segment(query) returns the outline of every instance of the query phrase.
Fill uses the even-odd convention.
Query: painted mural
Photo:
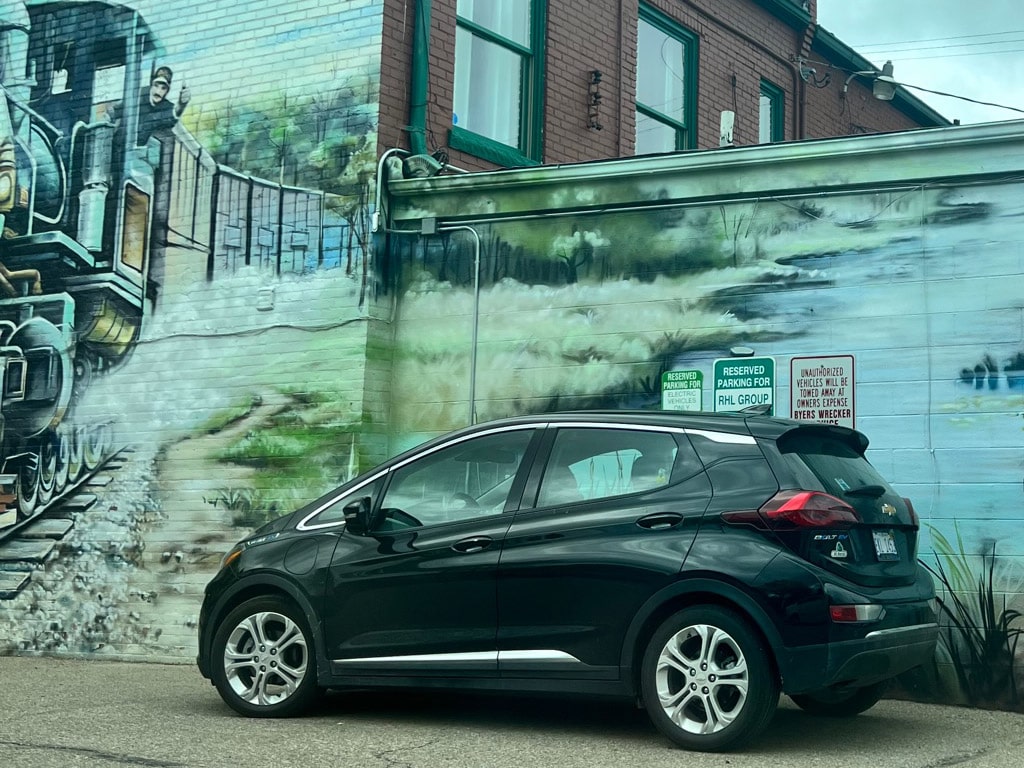
[[[6,3],[0,23],[0,52],[6,108],[0,110],[0,323],[3,382],[0,469],[0,652],[82,653],[187,660],[194,652],[198,601],[224,550],[248,530],[352,475],[361,463],[362,383],[368,326],[377,309],[369,238],[376,156],[382,3],[371,1],[291,3],[289,12],[258,2],[27,2]]]
[[[1024,212],[1019,182],[878,189],[850,194],[686,204],[672,188],[648,188],[634,181],[635,189],[616,189],[608,198],[635,200],[631,210],[614,213],[594,189],[566,187],[508,210],[546,210],[501,221],[495,190],[443,194],[414,196],[409,219],[427,215],[468,220],[479,238],[480,296],[475,296],[477,253],[465,226],[430,237],[410,233],[392,247],[402,276],[396,379],[421,382],[393,411],[398,431],[412,442],[465,422],[471,409],[484,418],[561,408],[661,408],[661,376],[668,371],[699,371],[704,375],[703,409],[712,410],[714,360],[742,355],[771,356],[776,368],[775,414],[790,416],[801,395],[789,378],[792,358],[842,355],[855,362],[855,425],[872,439],[869,457],[914,503],[923,523],[922,560],[932,569],[943,598],[943,640],[938,659],[901,681],[906,695],[1018,710],[1024,701],[1024,553],[1019,532],[1024,516],[1024,406],[1021,272]],[[471,379],[476,402],[468,404]]]
[[[856,426],[872,437],[871,460],[914,501],[926,531],[921,552],[943,593],[944,633],[938,659],[904,682],[907,695],[1019,710],[1024,702],[1024,545],[1016,534],[1024,516],[1024,307],[1019,286],[1024,267],[1024,204],[1019,181],[861,189],[855,193],[686,204],[676,191],[631,178],[618,184],[616,213],[586,184],[544,195],[518,190],[534,213],[512,222],[492,217],[494,200],[470,191],[426,214],[475,220],[470,231],[373,236],[382,2],[289,2],[287,10],[252,0],[136,0],[130,4],[30,1],[6,4],[0,37],[7,110],[0,109],[0,353],[4,373],[0,448],[0,653],[64,653],[190,661],[203,587],[232,543],[260,524],[317,496],[379,459],[469,421],[560,408],[658,408],[664,372],[696,369],[710,383],[715,359],[750,353],[776,360],[775,413],[788,416],[794,399],[789,364],[795,357],[841,355],[855,360]]]

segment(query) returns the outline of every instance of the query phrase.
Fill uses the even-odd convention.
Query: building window
[[[784,140],[784,92],[778,87],[767,81],[762,80],[760,86],[759,113],[759,143],[770,143]]]
[[[546,4],[541,0],[458,0],[455,57],[453,125],[448,142],[453,147],[502,165],[534,164],[542,159],[543,99],[543,56],[545,12]]]
[[[637,57],[636,149],[638,155],[696,148],[695,122],[697,101],[697,37],[657,11],[641,5],[639,17]]]

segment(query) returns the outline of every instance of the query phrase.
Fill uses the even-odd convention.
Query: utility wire
[[[854,45],[850,46],[856,49],[884,48],[892,45],[915,44],[933,42],[942,42],[983,37],[989,37],[1013,34],[1024,34],[1024,29],[1020,30],[1011,30],[1000,32],[955,36],[919,39],[917,40],[899,40],[880,43],[868,43]],[[990,43],[977,43],[980,44],[997,44],[1005,41],[993,41]]]
[[[1010,110],[1024,114],[1024,109],[1018,108],[996,103],[983,101],[964,96],[930,89],[901,82],[897,83],[904,87],[922,91],[933,94],[943,96],[954,98],[982,105],[995,107]]]
[[[1024,38],[1015,38],[1000,41],[980,43],[957,43],[945,45],[938,45],[928,46],[914,45],[894,48],[888,47],[883,47],[872,53],[896,53],[941,50],[954,49],[976,48],[983,46],[999,46],[1013,44],[1017,44],[1024,42]],[[1006,49],[1000,49],[991,51],[998,53]],[[989,51],[979,51],[979,53],[984,53]]]
[[[953,58],[984,55],[987,56],[996,56],[1011,53],[1021,53],[1024,49],[1019,48],[1000,51],[985,51],[961,53],[939,54],[930,56],[912,57],[900,57],[900,61],[914,61]]]

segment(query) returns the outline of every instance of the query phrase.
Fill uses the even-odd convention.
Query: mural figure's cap
[[[155,70],[151,83],[162,82],[167,85],[170,86],[173,75],[172,70],[166,66],[161,66]]]

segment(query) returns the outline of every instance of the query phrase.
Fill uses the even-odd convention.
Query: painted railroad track
[[[91,470],[83,471],[74,482],[70,483],[41,510],[33,516],[11,527],[0,530],[0,601],[14,599],[31,581],[32,577],[54,553],[60,543],[75,526],[76,520],[88,513],[97,503],[97,494],[110,483],[114,476],[130,459],[131,449],[122,449],[115,451]]]

